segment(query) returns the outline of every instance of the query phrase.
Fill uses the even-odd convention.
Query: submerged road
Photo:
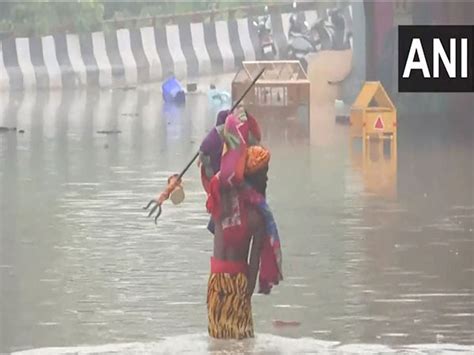
[[[189,95],[184,109],[163,105],[160,91],[149,87],[132,90],[53,92],[49,94],[8,94],[0,97],[0,126],[16,127],[18,131],[0,132],[0,352],[46,347],[135,343],[121,350],[125,352],[158,352],[164,349],[208,349],[205,297],[212,241],[206,227],[205,195],[195,166],[185,176],[186,201],[179,207],[166,203],[157,227],[141,209],[155,193],[160,192],[170,174],[180,171],[197,150],[201,139],[213,125],[215,112],[208,105],[206,94]],[[349,127],[337,124],[319,109],[310,117],[319,130],[314,134],[292,117],[258,117],[264,132],[264,142],[272,151],[268,197],[278,222],[283,245],[285,281],[268,296],[255,296],[253,303],[257,340],[245,349],[275,349],[275,353],[309,349],[322,350],[334,344],[380,344],[386,350],[410,344],[433,344],[435,350],[450,349],[474,343],[474,269],[473,132],[469,116],[449,126],[444,118],[400,117],[396,161],[391,161],[390,153],[373,154],[373,165],[363,163],[361,143],[349,141]],[[274,328],[273,319],[300,321],[300,327]],[[355,345],[346,351],[369,353],[378,345]],[[218,349],[236,349],[236,344],[230,343]],[[97,131],[121,131],[113,134],[101,134]],[[112,346],[102,351],[122,351]]]

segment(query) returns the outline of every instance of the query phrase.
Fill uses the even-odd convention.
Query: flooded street
[[[165,186],[168,175],[181,171],[197,150],[201,140],[215,122],[215,112],[209,107],[206,94],[189,94],[184,108],[163,105],[159,86],[152,89],[5,94],[0,97],[0,126],[16,127],[18,131],[0,132],[0,353],[46,347],[69,347],[129,343],[123,352],[158,352],[170,349],[212,350],[213,343],[207,339],[206,291],[212,240],[206,226],[205,194],[195,165],[185,177],[186,202],[176,207],[167,201],[157,227],[141,208]],[[474,344],[474,130],[472,117],[400,117],[395,160],[372,170],[362,159],[361,142],[350,142],[350,127],[323,116],[316,108],[311,115],[311,132],[299,119],[265,116],[256,117],[263,127],[263,143],[272,149],[268,197],[278,223],[282,240],[285,280],[268,296],[255,295],[253,302],[256,342],[216,343],[216,349],[272,349],[276,352],[316,351],[334,347],[350,352],[392,351],[414,344],[431,344],[427,349],[455,351]],[[299,327],[274,327],[272,320],[300,321]],[[116,134],[96,133],[118,129]],[[103,352],[121,351],[112,347]]]

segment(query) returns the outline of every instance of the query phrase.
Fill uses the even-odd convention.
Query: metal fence
[[[292,12],[292,2],[280,2],[275,4],[267,4],[263,3],[222,9],[218,8],[213,8],[209,10],[174,14],[170,14],[155,16],[137,17],[121,18],[123,19],[116,18],[103,21],[104,27],[113,29],[126,28],[137,28],[147,26],[151,26],[155,27],[183,23],[213,22],[219,20],[230,20],[238,18],[242,18],[258,16],[265,13],[265,5],[268,6],[268,12],[275,13]],[[314,10],[319,2],[313,1],[311,2],[298,2],[298,11]],[[338,4],[342,1],[333,1]]]

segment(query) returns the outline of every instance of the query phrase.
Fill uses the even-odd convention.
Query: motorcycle
[[[296,1],[293,5],[294,12],[290,16],[290,24],[288,34],[288,45],[287,58],[291,60],[299,60],[304,70],[307,71],[308,62],[306,57],[310,54],[319,51],[319,44],[318,40],[311,37],[311,30],[307,21],[305,21],[304,14],[297,11]]]
[[[343,50],[351,48],[350,39],[352,36],[352,32],[347,29],[346,22],[343,12],[343,8],[334,8],[332,9],[328,9],[326,18],[319,19],[312,27],[313,36],[319,40],[321,44],[320,50]]]
[[[289,40],[287,58],[294,60],[299,60],[304,70],[307,71],[308,61],[308,56],[312,53],[316,53],[322,50],[340,50],[350,48],[350,38],[351,34],[346,30],[346,22],[341,8],[329,9],[325,18],[318,19],[316,23],[311,26],[305,21],[303,13],[296,12],[296,1],[293,4],[294,13],[290,16],[290,23],[288,36]]]
[[[265,15],[259,16],[256,21],[253,21],[253,25],[258,28],[257,29],[260,47],[260,52],[257,56],[262,60],[273,60],[277,57],[277,52],[276,47],[273,40],[270,14],[268,14],[268,8],[266,5],[265,10]]]

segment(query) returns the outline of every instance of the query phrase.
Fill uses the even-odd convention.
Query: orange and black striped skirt
[[[247,292],[247,276],[243,273],[232,274],[226,273],[211,273],[208,284],[207,306],[208,310],[208,327],[209,335],[214,338],[225,339],[240,339],[254,337],[253,324],[251,306],[251,299]]]

